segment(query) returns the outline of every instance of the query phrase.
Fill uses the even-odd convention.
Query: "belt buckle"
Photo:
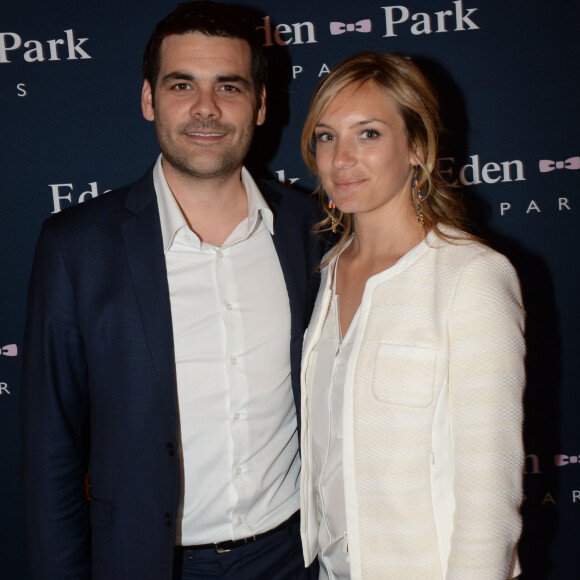
[[[215,552],[219,554],[227,553],[231,551],[231,549],[228,549],[220,547],[220,544],[215,544]]]

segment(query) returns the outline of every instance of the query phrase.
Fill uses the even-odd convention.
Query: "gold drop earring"
[[[415,205],[417,220],[423,228],[425,224],[424,221],[424,215],[421,210],[421,202],[426,198],[422,192],[419,188],[419,184],[418,180],[417,171],[415,167],[412,180],[412,198]]]

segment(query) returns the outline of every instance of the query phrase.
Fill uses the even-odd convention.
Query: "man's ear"
[[[154,113],[153,98],[153,94],[151,86],[148,80],[146,78],[143,85],[141,99],[142,112],[145,119],[149,121],[153,121],[155,117]]]
[[[262,125],[265,121],[266,115],[266,89],[264,84],[261,89],[258,96],[258,107],[256,115],[256,126]]]

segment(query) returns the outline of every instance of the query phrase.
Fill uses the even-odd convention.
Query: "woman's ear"
[[[420,152],[418,146],[415,144],[411,144],[411,146],[409,150],[409,160],[410,164],[414,166],[418,166],[421,165],[420,160]]]

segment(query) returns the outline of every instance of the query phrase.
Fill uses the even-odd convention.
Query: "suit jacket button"
[[[169,441],[166,445],[167,451],[169,456],[174,456],[175,452],[173,444],[170,442]]]
[[[165,524],[167,527],[171,527],[172,525],[172,517],[170,513],[168,512],[166,512],[164,518]]]

